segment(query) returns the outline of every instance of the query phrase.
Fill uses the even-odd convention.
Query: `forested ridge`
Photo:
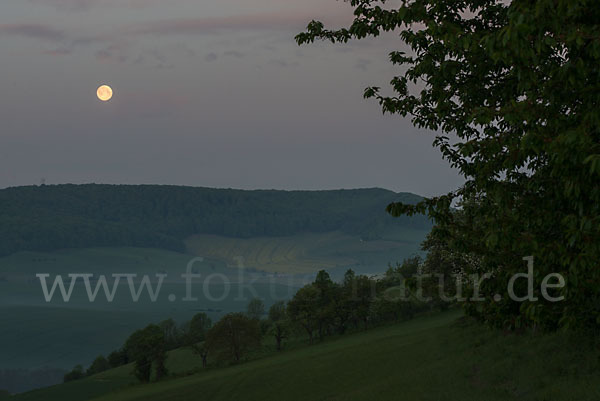
[[[92,184],[78,185],[66,184],[16,187],[0,190],[0,256],[20,251],[49,251],[64,248],[76,248],[94,246],[129,246],[154,247],[178,251],[184,251],[183,239],[192,234],[210,234],[246,238],[256,236],[283,236],[306,232],[324,232],[337,230],[369,238],[378,238],[380,233],[393,226],[414,227],[429,227],[429,221],[422,217],[409,217],[394,218],[385,213],[385,207],[392,202],[417,203],[421,197],[408,193],[397,193],[382,189],[333,190],[320,191],[243,190],[157,185],[108,185]]]

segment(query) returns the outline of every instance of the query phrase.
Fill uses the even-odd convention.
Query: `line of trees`
[[[292,299],[287,302],[281,301],[274,303],[266,312],[264,303],[259,299],[254,299],[249,302],[246,313],[231,313],[226,315],[206,332],[205,340],[191,346],[202,359],[203,367],[207,367],[209,355],[215,362],[226,361],[238,363],[251,351],[259,348],[266,338],[272,338],[276,351],[283,351],[286,340],[305,335],[310,345],[331,335],[342,335],[350,331],[367,330],[372,327],[391,323],[413,318],[416,314],[436,308],[445,309],[450,305],[441,301],[437,286],[430,283],[426,291],[429,301],[425,302],[416,298],[414,287],[405,285],[419,270],[427,265],[428,260],[423,261],[418,255],[394,266],[390,266],[382,277],[370,277],[363,275],[357,275],[351,270],[347,271],[342,282],[334,282],[325,270],[319,271],[314,281],[298,290]],[[435,266],[429,261],[431,268]]]
[[[178,326],[173,319],[168,319],[157,324],[151,324],[144,328],[136,331],[127,339],[123,347],[110,353],[106,358],[101,355],[96,358],[86,371],[81,365],[75,366],[73,370],[64,375],[64,382],[76,380],[102,372],[109,369],[133,363],[135,376],[142,382],[150,382],[152,378],[159,380],[165,377],[168,373],[166,366],[167,352],[174,349],[187,346],[193,346],[204,340],[208,331],[212,325],[211,320],[205,313],[198,313],[190,320]]]
[[[357,275],[351,270],[347,271],[341,284],[333,282],[326,271],[320,271],[314,282],[300,289],[288,303],[285,311],[290,321],[301,326],[308,337],[310,343],[329,335],[336,334],[341,335],[349,330],[366,330],[373,326],[394,322],[413,317],[416,313],[429,309],[429,305],[419,301],[411,295],[411,290],[403,286],[405,278],[416,272],[421,260],[420,256],[405,260],[402,264],[392,267],[379,279],[362,275]]]
[[[299,289],[291,300],[275,302],[267,311],[261,299],[251,299],[245,312],[228,313],[213,325],[210,318],[204,313],[198,313],[189,321],[178,326],[173,319],[150,325],[133,333],[127,340],[122,348],[109,354],[107,358],[99,355],[86,371],[79,365],[65,376],[65,381],[76,380],[115,367],[133,363],[135,376],[142,382],[158,381],[169,374],[166,367],[167,351],[186,346],[201,358],[204,369],[213,363],[239,363],[248,357],[249,353],[260,348],[266,338],[271,338],[277,351],[282,351],[287,341],[293,337],[304,337],[312,344],[332,335],[342,335],[350,331],[367,330],[372,327],[412,318],[418,313],[437,307],[444,310],[448,306],[440,301],[436,285],[427,286],[432,301],[424,302],[415,296],[415,290],[410,284],[411,277],[434,260],[429,258],[424,261],[418,255],[389,268],[381,277],[371,277],[356,274],[349,269],[340,283],[334,282],[326,271],[320,270],[313,282]]]

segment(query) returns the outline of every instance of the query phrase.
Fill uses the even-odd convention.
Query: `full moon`
[[[101,85],[97,90],[97,96],[100,100],[105,102],[111,99],[113,95],[113,91],[111,87],[107,85]]]

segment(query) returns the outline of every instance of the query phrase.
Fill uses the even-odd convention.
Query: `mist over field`
[[[386,214],[382,206],[398,198],[416,202],[421,197],[378,189],[335,191],[247,191],[167,186],[48,185],[0,189],[1,216],[0,309],[5,327],[2,332],[0,369],[55,369],[54,381],[36,379],[9,389],[19,392],[40,385],[54,384],[72,367],[118,348],[132,331],[147,324],[172,318],[181,323],[204,311],[214,322],[230,311],[244,311],[249,299],[262,298],[267,307],[278,301],[290,299],[299,288],[313,280],[318,270],[326,269],[339,280],[349,267],[360,273],[380,274],[397,261],[421,253],[419,246],[430,226],[429,220],[419,217],[403,219],[401,223]],[[188,270],[198,275],[190,294],[194,301],[181,301],[188,295],[184,275]],[[157,275],[166,275],[154,300],[142,282],[146,275],[151,291],[159,289]],[[116,280],[114,274],[132,275],[133,291],[126,279]],[[70,274],[91,275],[75,278],[72,292]],[[104,276],[109,294],[101,286],[94,292]],[[65,292],[55,284],[56,277],[61,279]],[[138,300],[132,299],[131,292],[140,294]],[[14,380],[7,378],[2,386],[7,386]]]

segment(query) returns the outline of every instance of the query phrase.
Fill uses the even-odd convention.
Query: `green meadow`
[[[480,401],[563,401],[591,401],[600,399],[600,352],[593,350],[592,345],[566,334],[536,335],[528,333],[518,335],[489,330],[464,318],[460,311],[450,311],[368,331],[335,338],[310,346],[303,341],[297,342],[280,353],[274,352],[272,344],[265,344],[261,353],[238,365],[201,369],[200,359],[184,349],[170,352],[168,367],[175,376],[160,383],[137,385],[131,374],[131,366],[126,366],[73,382],[16,396],[10,399],[17,401],[69,401],[93,399],[99,401],[194,401],[199,399],[222,400],[341,400]]]

